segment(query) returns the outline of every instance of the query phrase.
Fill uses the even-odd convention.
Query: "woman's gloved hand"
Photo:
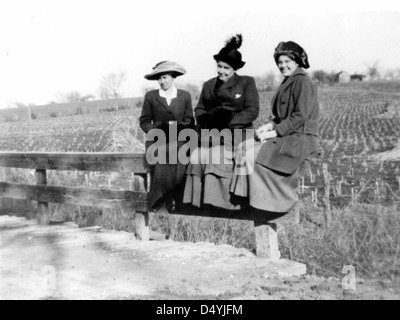
[[[167,133],[168,133],[169,125],[167,122],[155,122],[154,125],[154,129],[159,129]]]
[[[259,133],[256,133],[256,136],[258,140],[262,143],[266,142],[269,139],[277,137],[277,132],[274,130],[270,131],[263,131]]]
[[[212,115],[211,114],[207,112],[208,113],[203,113],[203,114],[197,117],[197,130],[199,131],[202,129],[209,129],[209,125],[211,121],[212,117]]]
[[[211,116],[212,114],[210,130],[211,129],[216,129],[220,131],[224,129],[230,128],[230,123],[232,120],[234,115],[233,111],[230,110],[223,107],[218,107],[210,111]]]
[[[257,134],[261,134],[260,133],[274,130],[276,126],[274,122],[270,122],[258,128],[256,131]]]

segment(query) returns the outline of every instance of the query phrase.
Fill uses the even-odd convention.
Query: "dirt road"
[[[273,262],[256,257],[245,249],[238,249],[226,245],[218,246],[208,243],[179,243],[171,241],[152,242],[141,242],[136,240],[133,234],[122,232],[106,231],[95,228],[80,229],[71,223],[60,226],[45,227],[37,225],[35,221],[16,217],[0,216],[0,299],[177,299],[396,299],[400,298],[399,283],[386,281],[366,281],[358,279],[355,292],[343,290],[342,279],[325,279],[312,276],[288,277],[288,273],[302,273],[301,266],[284,260]]]

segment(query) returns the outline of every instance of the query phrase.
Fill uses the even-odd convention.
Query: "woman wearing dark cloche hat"
[[[259,98],[254,78],[247,76],[239,76],[236,72],[245,65],[239,50],[243,42],[242,34],[237,34],[226,41],[225,45],[218,53],[213,56],[217,65],[217,77],[211,79],[204,83],[199,102],[195,110],[195,116],[200,137],[202,129],[215,129],[219,131],[227,129],[233,132],[236,128],[242,131],[244,138],[246,129],[252,129],[254,120],[259,116]],[[241,142],[234,140],[230,143],[229,139],[218,145],[210,146],[208,137],[203,138],[202,147],[193,152],[187,171],[187,176],[184,197],[184,203],[190,204],[200,207],[204,204],[231,210],[241,209],[231,196],[229,190],[233,174],[235,145]],[[213,157],[211,163],[207,164],[209,152]]]
[[[296,43],[292,41],[287,41],[289,42],[280,42],[274,52],[274,59],[277,65],[278,65],[279,61],[278,61],[280,56],[285,55],[287,56],[296,62],[301,68],[308,69],[310,66],[308,60],[308,56],[304,49],[299,45]]]
[[[298,199],[297,191],[299,166],[308,158],[318,153],[319,145],[318,133],[319,106],[317,94],[317,88],[304,70],[310,68],[307,52],[295,42],[289,41],[279,43],[274,52],[273,57],[284,79],[272,100],[272,112],[275,117],[272,121],[264,125],[255,132],[260,143],[250,144],[244,152],[245,158],[239,159],[243,153],[238,151],[237,163],[245,164],[249,174],[234,177],[231,188],[231,192],[238,196],[248,199],[251,207],[268,212],[286,214],[294,206]]]
[[[144,77],[148,80],[154,80],[159,82],[160,90],[153,90],[146,93],[140,118],[140,125],[146,134],[153,129],[160,129],[165,132],[167,139],[170,124],[176,124],[178,129],[190,128],[194,128],[194,120],[193,115],[192,102],[190,93],[176,88],[174,82],[175,77],[184,75],[186,71],[182,66],[175,62],[171,61],[163,61],[156,64],[151,72]],[[149,204],[155,211],[165,200],[168,211],[175,211],[177,205],[182,202],[183,188],[186,166],[180,163],[174,164],[168,163],[169,155],[169,150],[175,150],[179,151],[184,142],[174,141],[166,141],[165,150],[167,164],[156,164],[150,167],[151,171],[152,181],[150,189],[150,195]],[[146,151],[152,143],[146,141]],[[176,148],[173,147],[169,148],[169,144],[177,144]]]

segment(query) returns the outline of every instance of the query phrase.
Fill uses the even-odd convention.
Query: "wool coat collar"
[[[219,89],[220,90],[232,87],[236,85],[239,81],[240,76],[235,73],[235,74],[230,77],[225,83],[223,83]],[[212,88],[215,88],[216,85],[218,80],[218,77],[216,77],[212,79],[211,83],[210,83]]]
[[[223,83],[220,89],[233,87],[234,86],[238,83],[239,79],[239,76],[235,73],[224,83]]]
[[[293,72],[294,73],[290,76],[283,82],[275,93],[272,99],[272,106],[274,106],[276,100],[279,93],[285,91],[294,81],[294,77],[301,75],[304,76],[308,74],[301,68],[299,67]]]
[[[161,104],[166,110],[173,114],[176,119],[177,117],[179,106],[180,97],[182,96],[182,91],[178,89],[177,92],[177,97],[171,100],[171,104],[169,106],[166,99],[166,98],[160,96],[157,90],[157,93],[156,98],[157,102]]]

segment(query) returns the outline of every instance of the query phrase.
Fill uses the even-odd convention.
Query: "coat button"
[[[286,100],[282,100],[282,104],[286,104]]]
[[[274,139],[273,142],[275,145],[277,143],[277,139]]]

